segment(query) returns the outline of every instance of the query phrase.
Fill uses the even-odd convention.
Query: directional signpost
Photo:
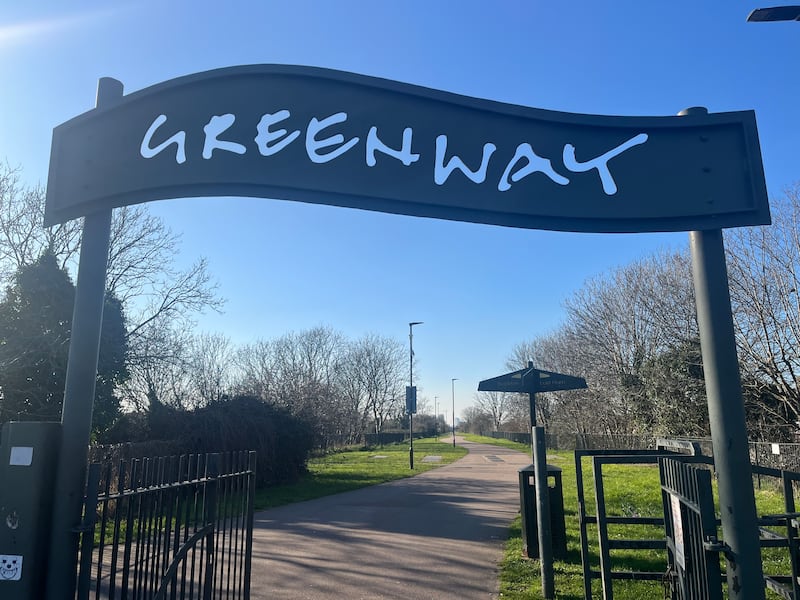
[[[545,599],[554,598],[553,542],[547,479],[546,448],[544,428],[536,426],[535,397],[536,392],[548,392],[588,388],[584,378],[535,369],[530,361],[527,368],[512,372],[493,378],[481,381],[478,387],[478,391],[491,391],[529,394],[532,449],[536,498],[536,521],[538,532],[538,543],[542,582],[542,589]],[[527,524],[525,517],[525,505],[520,508],[523,515],[524,530],[532,527],[533,523]]]
[[[528,393],[530,400],[530,412],[531,428],[536,427],[535,400],[535,393],[540,392],[547,392],[580,389],[586,389],[587,385],[584,378],[541,370],[533,368],[533,363],[529,362],[527,368],[512,372],[493,378],[481,381],[478,387],[478,391],[490,391],[524,393]]]

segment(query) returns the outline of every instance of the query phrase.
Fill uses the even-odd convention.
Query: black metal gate
[[[249,598],[252,548],[253,504],[255,485],[255,451],[218,454],[177,456],[135,460],[90,467],[82,532],[77,597],[81,600],[91,598],[125,599],[200,598],[205,600]]]
[[[672,597],[681,600],[722,600],[724,574],[721,568],[720,554],[726,559],[728,569],[735,569],[727,545],[719,538],[720,520],[715,513],[711,470],[707,467],[689,464],[697,461],[697,457],[687,458],[663,458],[659,462],[669,561],[670,579],[673,585]],[[782,492],[785,513],[761,516],[756,520],[759,527],[759,542],[762,552],[777,552],[782,556],[788,555],[791,574],[764,572],[764,586],[779,596],[791,600],[800,599],[800,540],[798,536],[800,513],[796,512],[795,495],[800,488],[800,473],[758,466],[752,466],[752,473],[759,478],[770,478]]]
[[[576,477],[579,520],[579,529],[584,585],[584,599],[593,600],[592,581],[601,579],[602,598],[609,600],[613,599],[613,580],[632,580],[661,582],[664,577],[664,569],[657,571],[637,571],[613,569],[612,551],[622,550],[633,551],[640,550],[645,551],[666,549],[666,543],[661,533],[656,537],[634,539],[613,537],[609,533],[609,526],[638,526],[661,527],[664,521],[663,516],[612,516],[608,515],[604,486],[603,466],[610,464],[618,465],[625,464],[632,465],[655,464],[661,456],[677,455],[669,450],[635,449],[607,449],[603,450],[575,450]],[[583,457],[592,458],[592,481],[595,511],[592,515],[586,495],[583,464]],[[589,528],[593,524],[597,529],[597,553],[599,561],[599,569],[592,569],[593,552],[590,548]]]
[[[720,534],[721,526],[714,509],[713,458],[700,455],[682,455],[666,450],[579,450],[575,452],[581,548],[584,577],[584,598],[592,600],[592,580],[601,579],[602,599],[613,599],[613,581],[618,579],[662,581],[670,589],[666,596],[676,600],[723,599],[725,575],[720,555],[730,562],[731,556]],[[757,466],[752,466],[753,475],[766,480],[775,488],[782,491],[784,513],[760,516],[757,520],[762,557],[769,555],[773,558],[769,571],[765,562],[764,585],[780,597],[790,600],[800,600],[800,514],[795,497],[800,491],[800,473]],[[664,516],[657,517],[631,516],[611,516],[607,514],[603,469],[604,465],[658,463]],[[621,571],[612,568],[612,550],[650,550],[666,548],[664,567],[667,571]],[[637,525],[664,526],[658,539],[624,539],[609,534],[609,525]],[[591,457],[595,514],[590,514],[587,506],[582,461],[583,457]],[[593,552],[590,548],[588,532],[590,524],[597,527],[597,554],[600,570],[592,569]],[[671,444],[672,449],[695,450]],[[787,561],[791,572],[786,574]]]
[[[717,526],[710,470],[671,458],[662,458],[658,460],[664,508],[666,533],[670,568],[675,571],[673,597],[682,600],[723,600],[722,581],[719,552],[722,546],[717,536]]]

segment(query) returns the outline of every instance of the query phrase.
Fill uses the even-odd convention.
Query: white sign
[[[34,447],[12,447],[10,453],[10,459],[9,464],[13,466],[30,466],[32,462]]]
[[[21,579],[23,561],[23,557],[20,555],[0,555],[0,581],[17,581]]]
[[[780,455],[780,444],[776,443],[771,443],[771,448],[772,454],[776,455]]]
[[[680,567],[685,570],[686,566],[685,561],[684,538],[682,524],[681,503],[678,496],[670,494],[671,504],[671,512],[675,550],[675,560]]]

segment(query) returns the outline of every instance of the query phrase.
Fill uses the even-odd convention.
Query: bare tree
[[[517,394],[510,394],[502,392],[492,391],[482,391],[476,393],[474,397],[476,407],[482,412],[490,417],[493,431],[500,431],[502,426],[506,421],[512,396],[517,396]]]
[[[155,371],[162,367],[169,372],[179,360],[175,353],[186,345],[169,344],[167,357],[161,344],[165,327],[179,332],[174,337],[182,337],[195,315],[206,310],[219,310],[223,305],[204,259],[200,259],[184,271],[174,267],[180,244],[180,236],[169,230],[160,219],[154,217],[142,206],[117,208],[113,211],[106,288],[122,301],[126,317],[130,367],[133,385],[127,387],[128,405],[144,405],[160,386],[152,386],[145,398],[133,398],[130,394],[141,389],[144,382],[155,383]],[[0,278],[6,280],[22,266],[32,264],[46,249],[53,254],[61,267],[75,270],[82,230],[82,220],[74,220],[44,229],[45,191],[40,187],[25,187],[20,180],[20,169],[0,163]]]
[[[175,365],[191,360],[189,356],[177,356],[175,352],[189,350],[187,343],[167,345],[170,355],[165,356],[165,350],[161,345],[165,328],[176,330],[173,338],[186,340],[186,331],[192,328],[194,316],[207,310],[220,310],[223,301],[217,296],[217,288],[208,271],[207,262],[202,257],[184,271],[173,268],[174,260],[179,251],[180,236],[167,228],[161,220],[151,216],[142,206],[117,208],[113,214],[108,266],[107,285],[125,304],[128,318],[128,339],[133,367],[152,371],[162,367],[168,371]]]
[[[461,429],[470,433],[485,435],[492,430],[492,421],[490,416],[484,412],[478,407],[473,405],[468,407],[464,410],[464,419],[461,424]]]
[[[78,253],[82,224],[81,220],[75,220],[49,228],[43,228],[45,191],[41,186],[27,187],[20,182],[21,171],[19,167],[12,167],[7,163],[0,163],[0,277],[7,284],[20,267],[33,264],[48,248],[57,259],[60,267],[66,268]]]
[[[319,326],[297,333],[288,333],[273,341],[261,341],[246,347],[238,353],[237,364],[239,368],[236,389],[247,389],[260,392],[260,396],[268,403],[283,407],[292,413],[305,419],[315,427],[317,443],[324,444],[329,440],[346,438],[350,432],[346,415],[347,409],[337,388],[337,372],[345,346],[344,338],[337,332],[327,327]]]
[[[537,394],[537,420],[552,429],[580,433],[627,434],[645,430],[652,431],[660,414],[666,417],[669,400],[662,397],[668,383],[677,389],[677,382],[656,370],[672,368],[678,359],[695,360],[695,354],[679,350],[692,347],[698,338],[690,265],[686,252],[660,252],[591,279],[565,301],[566,318],[563,325],[552,333],[521,344],[514,348],[508,363],[510,368],[523,368],[530,359],[535,367],[585,377],[589,386],[589,390]],[[666,352],[671,360],[657,360]],[[653,402],[665,402],[657,411]],[[693,406],[697,399],[694,393],[691,397]]]
[[[793,426],[800,416],[800,284],[800,181],[785,190],[783,196],[771,200],[773,224],[767,227],[742,228],[726,231],[730,286],[739,353],[741,360],[745,390],[748,395],[759,400],[759,409],[765,411],[771,418]]]
[[[267,340],[257,340],[256,342],[239,347],[236,352],[235,362],[238,373],[238,379],[236,383],[236,391],[240,394],[257,397],[266,400],[272,399],[275,388],[278,369],[275,359],[276,355],[275,344]]]
[[[344,361],[346,366],[341,371],[340,386],[349,393],[351,405],[365,417],[370,416],[377,434],[383,430],[386,421],[397,413],[403,391],[403,381],[405,365],[405,349],[401,343],[390,338],[373,335],[366,335],[351,345]]]
[[[324,398],[329,395],[338,354],[343,349],[343,337],[337,332],[321,325],[298,333],[288,333],[274,341],[276,379],[273,392],[275,401],[296,411],[308,411],[315,414],[324,409]]]
[[[231,393],[234,375],[234,352],[229,338],[221,334],[203,333],[193,338],[190,350],[190,399],[194,404],[193,408],[204,406],[220,401]]]
[[[395,416],[402,393],[405,358],[402,343],[376,335],[366,335],[357,340],[348,342],[342,335],[326,327],[319,326],[299,333],[289,333],[270,341],[262,340],[239,349],[236,354],[237,381],[236,390],[260,397],[268,402],[285,407],[294,413],[308,417],[315,425],[319,436],[334,436],[354,441],[365,431],[367,423],[371,421],[376,432],[380,432],[387,420]]]
[[[128,408],[138,411],[146,411],[152,403],[160,403],[175,408],[188,408],[191,404],[191,356],[190,352],[192,336],[188,326],[177,327],[174,323],[164,323],[159,318],[148,323],[141,335],[132,338],[132,346],[128,359],[131,376],[122,389],[121,394]]]

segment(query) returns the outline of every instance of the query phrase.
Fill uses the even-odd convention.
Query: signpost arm
[[[85,482],[102,322],[111,221],[111,209],[105,209],[85,217],[81,246],[61,421],[62,437],[55,483],[51,537],[47,570],[47,599],[72,597],[75,583],[78,545],[78,537],[75,528],[80,521]],[[122,84],[114,79],[103,78],[99,82],[97,100],[98,108],[110,105],[122,97]]]
[[[729,547],[727,573],[730,600],[759,600],[765,597],[762,565],[746,425],[735,339],[722,230],[690,231],[690,239],[696,300],[715,466],[719,477],[720,508],[724,540]]]

